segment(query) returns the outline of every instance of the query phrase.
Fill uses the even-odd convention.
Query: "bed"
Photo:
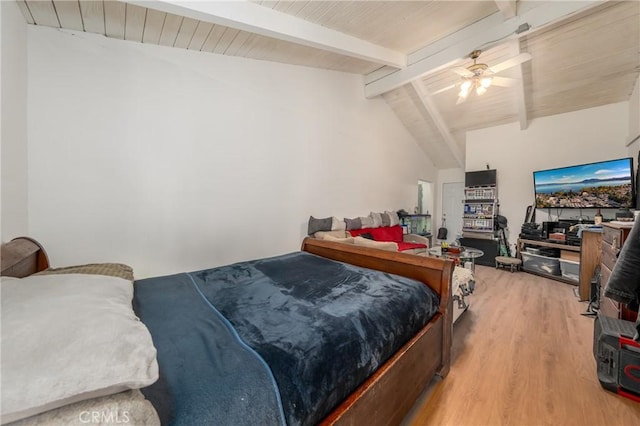
[[[388,252],[313,239],[305,239],[299,252],[201,271],[137,281],[131,298],[138,316],[149,331],[157,348],[158,368],[150,359],[147,367],[134,370],[140,375],[133,386],[128,382],[117,392],[99,395],[89,401],[122,396],[137,398],[146,413],[137,417],[127,411],[128,420],[150,419],[149,408],[152,404],[158,418],[173,424],[196,424],[204,419],[191,417],[189,413],[205,411],[207,403],[190,396],[198,394],[175,385],[188,386],[206,375],[201,367],[186,371],[183,364],[198,366],[202,359],[187,362],[180,354],[177,368],[166,364],[167,354],[180,350],[175,337],[161,339],[181,321],[166,322],[162,317],[171,317],[171,305],[156,299],[163,294],[170,298],[187,288],[205,305],[211,305],[215,312],[222,313],[221,325],[214,325],[210,319],[205,319],[206,329],[217,327],[239,335],[238,342],[250,345],[246,351],[257,365],[265,358],[273,362],[261,371],[277,385],[271,397],[277,401],[271,423],[276,424],[391,424],[399,424],[434,375],[446,376],[449,370],[452,322],[452,300],[450,289],[453,264],[446,260]],[[309,306],[321,305],[324,312],[312,323],[321,323],[326,316],[326,311],[352,309],[352,305],[372,305],[386,317],[387,305],[395,305],[390,293],[381,293],[383,278],[391,280],[404,298],[412,299],[413,294],[432,293],[436,297],[432,312],[425,319],[415,312],[400,321],[391,332],[379,324],[372,328],[395,338],[392,353],[382,354],[392,343],[376,343],[362,326],[369,315],[347,313],[344,318],[357,333],[362,333],[367,350],[356,349],[358,367],[366,364],[370,370],[328,372],[330,364],[349,364],[353,357],[353,349],[335,351],[331,362],[321,361],[319,365],[307,365],[309,348],[294,362],[272,361],[273,343],[255,340],[276,332],[255,329],[256,323],[270,323],[292,330],[305,320]],[[67,270],[50,271],[44,250],[34,240],[18,239],[3,246],[3,274],[54,281],[57,275],[30,275],[42,270],[64,274]],[[283,313],[265,313],[262,308],[257,319],[250,319],[245,310],[247,302],[239,305],[233,292],[245,285],[249,288],[250,304],[261,306],[274,301],[288,306],[286,312],[300,315],[293,323],[285,325]],[[328,294],[342,293],[346,281],[358,287],[373,289],[374,293],[337,306],[324,304]],[[346,271],[347,276],[321,291],[315,278],[305,287],[298,283],[310,275],[301,271],[317,268],[320,275],[339,276],[336,271]],[[283,384],[282,377],[291,365],[302,370],[291,370],[296,379],[308,373],[313,385],[309,392],[300,385]],[[224,367],[240,360],[249,370],[250,362],[234,355],[225,357],[216,352],[211,361]],[[249,408],[254,404],[255,392],[239,378],[232,376],[230,383],[245,392]],[[34,418],[87,403],[86,399],[72,401],[49,411],[18,421],[28,424]],[[355,339],[343,336],[336,340],[328,339],[329,347],[349,346]],[[304,306],[289,307],[290,300],[279,299],[285,293],[294,293]],[[306,403],[316,411],[298,416],[290,413]],[[231,402],[211,403],[216,416],[234,401],[228,397]],[[219,346],[221,339],[216,336],[215,343],[204,343],[200,353],[206,353]],[[280,348],[288,345],[283,336],[304,334],[281,332],[277,339]],[[200,315],[194,307],[173,318]],[[316,330],[304,342],[312,342],[324,332]],[[327,384],[324,375],[338,377],[338,384]],[[284,273],[287,263],[294,261],[297,269]],[[306,296],[312,293],[323,301],[310,303]],[[338,297],[328,297],[343,302],[345,297],[357,297],[346,293]],[[319,400],[318,394],[330,395],[327,403]],[[369,352],[376,353],[376,362],[368,359]],[[73,279],[82,279],[90,276],[76,273]],[[14,281],[10,283],[16,288],[25,283]],[[178,338],[186,333],[173,329]],[[299,297],[302,287],[307,289],[304,297]],[[185,306],[197,306],[186,298]],[[175,286],[175,281],[185,280],[184,285]],[[292,359],[291,354],[284,354],[284,360]],[[261,301],[257,295],[268,291]],[[93,408],[84,412],[106,411]],[[255,387],[266,389],[265,382]],[[218,422],[225,423],[218,417],[210,417]],[[186,342],[184,346],[193,347],[194,343]],[[257,422],[255,417],[244,422]]]

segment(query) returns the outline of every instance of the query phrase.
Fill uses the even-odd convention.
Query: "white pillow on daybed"
[[[1,369],[2,409],[0,419],[3,424],[31,416],[75,402],[150,385],[158,379],[158,367],[155,348],[148,329],[136,316],[132,308],[133,286],[131,281],[120,278],[97,275],[72,274],[32,276],[20,279],[2,277],[1,285],[2,349]]]
[[[389,251],[397,251],[398,247],[397,243],[393,242],[387,242],[377,241],[371,240],[360,236],[354,237],[354,244],[358,246],[362,246],[366,247],[379,249]]]

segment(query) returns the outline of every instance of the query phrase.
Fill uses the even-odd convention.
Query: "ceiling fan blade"
[[[494,73],[498,73],[504,70],[520,64],[530,60],[532,56],[528,53],[522,53],[518,55],[503,62],[498,64],[491,67],[490,68]]]
[[[457,105],[464,103],[466,101],[467,97],[459,96],[458,97],[456,104]]]
[[[472,77],[474,74],[466,68],[462,67],[455,67],[450,69],[452,70],[452,71],[462,76],[463,77]]]
[[[492,85],[503,87],[512,87],[518,84],[519,80],[511,78],[496,76],[495,75],[492,79]]]
[[[431,93],[429,94],[432,95],[436,95],[451,89],[456,87],[456,84],[452,84],[452,85],[447,86]]]

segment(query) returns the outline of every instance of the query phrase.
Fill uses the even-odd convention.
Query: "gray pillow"
[[[380,214],[381,216],[382,226],[385,227],[391,226],[391,221],[390,216],[386,213],[382,213]]]
[[[321,219],[317,219],[312,216],[310,216],[308,224],[308,235],[311,235],[319,231],[328,231],[332,230],[332,217],[325,218]]]
[[[359,217],[359,218],[361,221],[361,228],[373,228],[374,226],[373,220],[371,217],[367,216],[368,217]]]
[[[376,228],[382,226],[382,222],[381,213],[371,212],[370,213],[369,217],[372,219],[372,228]]]
[[[362,228],[362,224],[361,220],[358,216],[357,218],[351,219],[345,218],[344,220],[346,224],[346,230],[353,230],[360,229]]]

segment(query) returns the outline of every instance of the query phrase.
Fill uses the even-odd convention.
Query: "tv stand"
[[[518,253],[520,253],[520,250],[524,244],[535,246],[544,247],[557,248],[563,250],[567,250],[571,251],[580,252],[580,246],[576,246],[562,243],[555,243],[548,240],[540,240],[518,239]]]
[[[584,230],[582,234],[581,245],[579,246],[551,242],[547,240],[540,240],[518,239],[517,248],[517,256],[521,258],[520,254],[525,244],[532,246],[557,248],[557,249],[579,253],[579,283],[565,279],[561,276],[525,271],[550,278],[559,281],[579,286],[577,295],[580,301],[586,301],[593,297],[591,293],[591,284],[596,268],[601,263],[600,249],[602,238],[602,232],[595,230]]]
[[[524,245],[530,246],[554,248],[561,250],[563,250],[580,253],[582,247],[561,243],[557,243],[546,240],[532,240],[519,238],[517,242],[516,253],[516,257],[522,259],[521,253],[524,251]],[[555,275],[539,271],[532,271],[523,268],[523,271],[555,280],[574,285],[578,285],[575,282],[563,277],[560,275]]]

